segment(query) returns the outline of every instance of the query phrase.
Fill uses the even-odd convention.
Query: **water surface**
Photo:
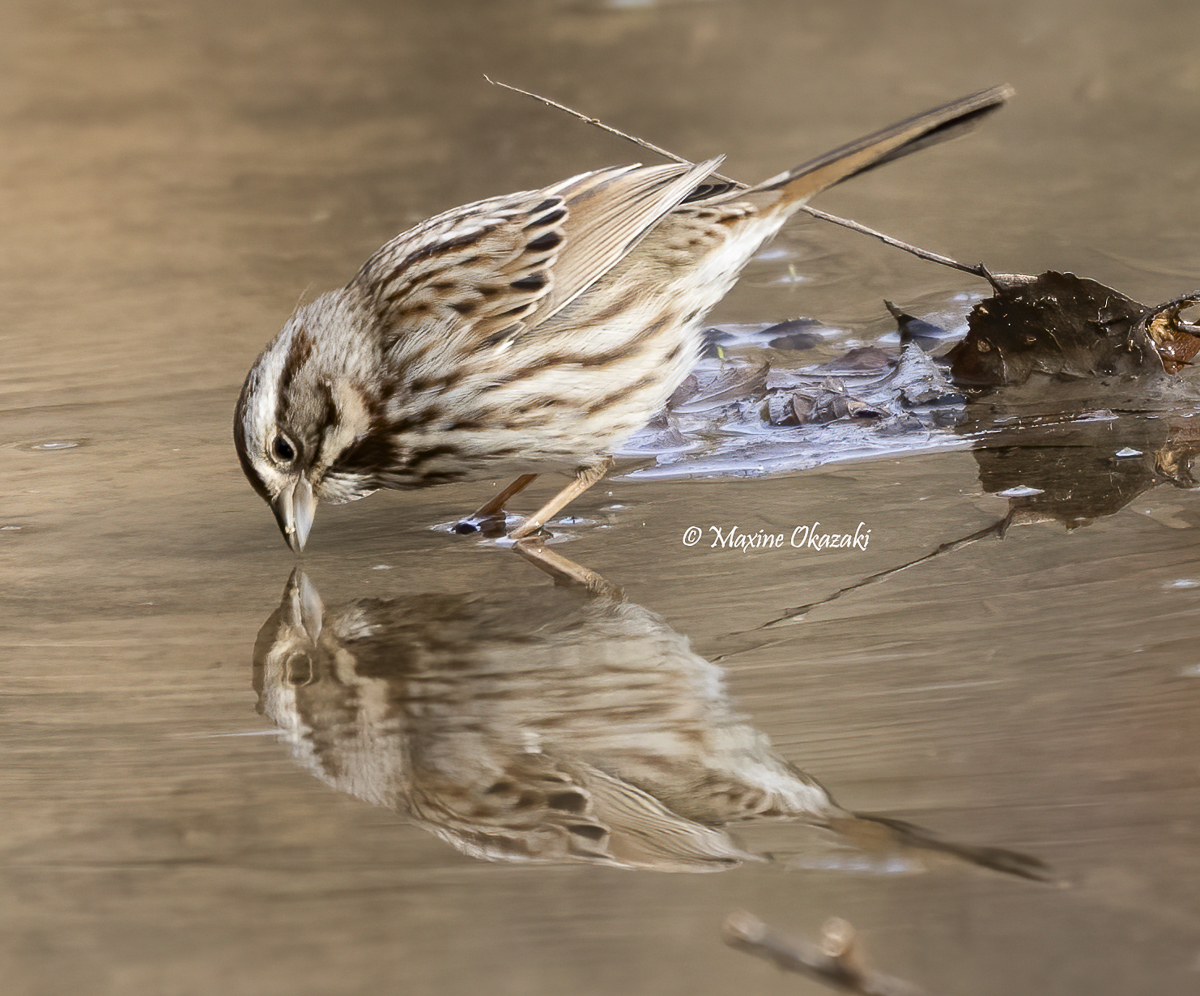
[[[829,192],[822,207],[999,271],[1077,270],[1152,304],[1199,284],[1196,12],[1190,4],[804,4],[745,0],[724,3],[455,5],[418,3],[8,4],[0,19],[4,265],[0,273],[0,564],[3,574],[0,964],[10,993],[555,993],[822,992],[722,945],[719,924],[738,907],[808,937],[832,914],[854,922],[879,968],[940,993],[1192,993],[1200,979],[1200,795],[1196,754],[1200,522],[1194,491],[1148,476],[1085,516],[1011,526],[764,629],[764,623],[997,523],[1030,495],[969,446],[879,456],[768,478],[610,479],[581,499],[557,549],[621,585],[655,652],[690,647],[693,691],[652,698],[756,740],[767,756],[811,775],[846,809],[910,821],[956,844],[1003,847],[1045,861],[1064,888],[830,833],[793,818],[717,825],[719,872],[612,867],[621,860],[483,861],[416,816],[402,796],[341,775],[404,771],[384,662],[342,661],[336,723],[322,725],[298,658],[268,702],[254,650],[296,564],[234,461],[229,422],[243,373],[298,300],[343,282],[381,241],[436,210],[647,154],[485,84],[482,72],[543,92],[694,158],[728,151],[728,172],[753,180],[900,116],[994,82],[1013,82],[1020,97],[972,137]],[[321,509],[303,569],[329,611],[377,598],[398,618],[460,618],[458,654],[475,663],[537,605],[528,645],[577,618],[578,602],[508,550],[431,529],[475,507],[487,486],[463,485]],[[883,297],[955,328],[985,286],[819,222],[798,220],[713,315],[727,324],[814,317],[831,330],[812,363],[892,332]],[[1074,451],[1099,466],[1188,436],[1193,403],[1123,415],[1099,389],[1087,410],[1111,413],[1053,438],[1026,436],[1000,455]],[[497,699],[506,742],[553,716],[556,700],[592,716],[566,675]],[[714,528],[786,536],[817,525],[834,533],[870,529],[865,549],[714,549]],[[422,743],[449,764],[461,747],[437,724]],[[422,660],[409,639],[390,645],[390,667]],[[364,749],[339,756],[326,747],[355,727]],[[576,729],[568,765],[599,767]],[[362,717],[383,701],[382,726]]]

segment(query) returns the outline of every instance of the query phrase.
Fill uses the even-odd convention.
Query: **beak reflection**
[[[696,654],[661,616],[617,596],[545,587],[459,594],[407,592],[328,605],[302,570],[297,569],[255,643],[254,678],[259,711],[284,732],[297,761],[333,788],[396,811],[462,852],[485,860],[528,863],[579,862],[666,872],[719,871],[768,857],[739,843],[733,829],[760,820],[796,823],[795,843],[771,849],[783,867],[837,859],[802,828],[833,830],[834,847],[847,847],[891,870],[899,862],[915,871],[949,859],[1035,880],[1053,880],[1053,874],[1035,858],[999,848],[959,843],[899,820],[848,812],[816,781],[775,750],[727,696],[722,668]]]

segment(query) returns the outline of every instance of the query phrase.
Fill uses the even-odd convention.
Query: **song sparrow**
[[[402,489],[486,476],[523,475],[475,514],[493,514],[543,470],[567,471],[576,476],[566,488],[509,534],[516,539],[528,535],[607,472],[612,452],[659,410],[692,368],[699,352],[701,322],[764,242],[814,193],[849,177],[948,137],[1008,99],[1010,88],[998,87],[965,97],[860,139],[752,187],[704,182],[721,160],[692,165],[616,166],[585,173],[538,190],[491,198],[439,214],[382,246],[347,285],[300,308],[253,364],[237,405],[233,432],[241,466],[256,491],[270,504],[288,544],[299,553],[310,530],[318,498],[343,503],[382,488]]]
[[[574,861],[666,871],[718,871],[754,858],[730,836],[735,825],[767,819],[822,828],[887,866],[926,867],[947,858],[1047,882],[1055,876],[1039,859],[1002,848],[960,843],[904,821],[845,810],[817,780],[783,757],[729,699],[723,669],[699,656],[661,616],[631,602],[538,587],[467,594],[411,593],[395,598],[364,598],[328,607],[303,571],[296,570],[255,642],[253,678],[260,712],[277,725],[297,761],[333,788],[409,815],[414,823],[467,854],[496,861],[543,862]],[[818,843],[797,834],[801,854]]]

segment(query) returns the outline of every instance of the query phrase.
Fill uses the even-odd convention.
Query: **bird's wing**
[[[703,824],[675,813],[644,790],[577,759],[554,758],[543,754],[528,754],[506,758],[504,781],[516,787],[515,791],[490,794],[481,799],[459,791],[450,792],[437,779],[415,780],[405,801],[417,822],[467,855],[493,861],[586,862],[670,872],[720,871],[760,858],[741,849],[723,828]]]
[[[555,265],[552,291],[537,309],[534,322],[544,321],[565,307],[623,258],[666,215],[693,192],[719,165],[723,158],[719,157],[694,165],[677,165],[653,167],[621,167],[589,173],[562,182],[546,190],[563,199],[567,214],[564,220],[566,241]]]
[[[363,267],[351,283],[371,302],[387,335],[399,338],[430,331],[453,342],[477,345],[499,342],[552,317],[613,267],[717,166],[718,159],[695,165],[612,167],[576,176],[547,188],[489,199],[438,215],[385,244]]]

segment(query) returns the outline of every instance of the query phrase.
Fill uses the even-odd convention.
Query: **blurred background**
[[[1192,491],[1160,485],[1083,529],[1043,522],[958,551],[830,604],[787,627],[755,629],[784,612],[970,534],[1007,514],[967,451],[893,457],[756,480],[608,481],[581,501],[567,553],[605,575],[725,675],[729,708],[847,807],[908,819],[958,840],[1013,848],[1047,861],[1072,888],[1060,889],[972,868],[808,853],[809,829],[775,825],[750,851],[791,856],[711,875],[477,861],[416,825],[394,795],[368,801],[304,760],[321,724],[299,708],[266,706],[251,669],[258,630],[278,608],[294,560],[238,470],[229,433],[234,403],[249,364],[298,303],[346,281],[380,243],[433,212],[651,154],[484,80],[485,76],[546,95],[692,159],[726,153],[725,173],[752,182],[899,118],[993,83],[1012,83],[1018,97],[971,136],[830,190],[817,205],[927,248],[1001,271],[1075,270],[1152,305],[1200,285],[1200,63],[1194,55],[1200,8],[1183,0],[815,0],[703,0],[455,3],[381,0],[111,2],[6,0],[0,11],[0,670],[3,677],[0,965],[9,993],[555,993],[825,992],[721,945],[720,921],[739,906],[809,937],[834,913],[859,926],[878,967],[940,993],[1193,993],[1200,977],[1197,716],[1198,513]],[[488,489],[466,484],[321,510],[304,566],[328,606],[370,597],[418,607],[425,595],[511,596],[517,616],[550,582],[505,550],[429,529],[473,509]],[[984,283],[801,215],[711,316],[724,324],[812,317],[839,332],[828,353],[894,333],[882,298],[958,329]],[[685,525],[781,531],[819,520],[830,528],[871,527],[867,550],[749,552],[684,546]],[[1170,411],[1186,428],[1193,403]]]

